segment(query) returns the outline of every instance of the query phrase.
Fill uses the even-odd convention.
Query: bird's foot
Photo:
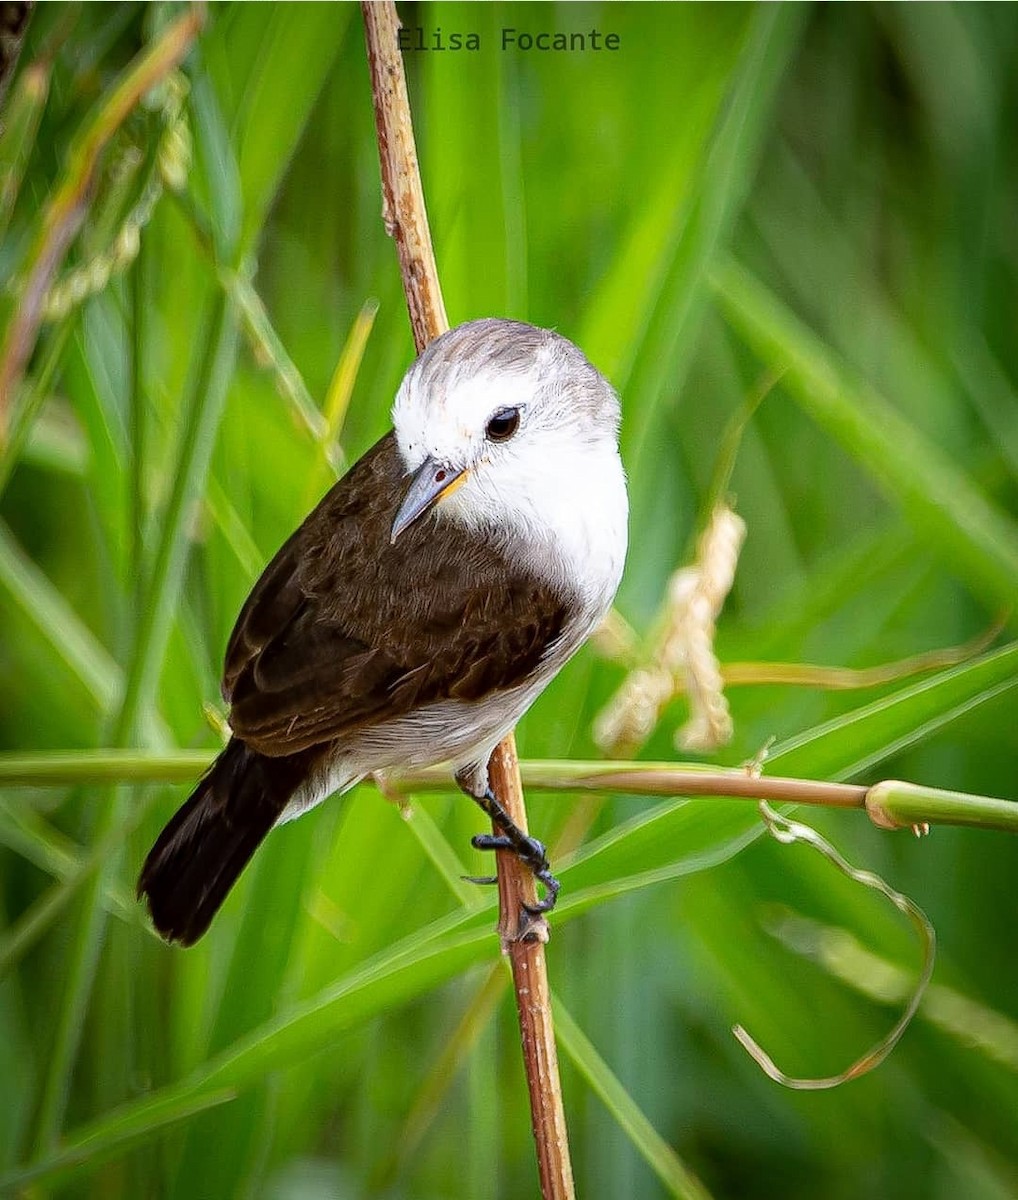
[[[549,912],[554,908],[560,888],[560,883],[552,873],[544,844],[537,839],[526,834],[513,823],[489,790],[483,801],[479,801],[495,822],[507,832],[500,835],[488,834],[477,834],[471,840],[472,847],[481,850],[512,851],[542,885],[545,891],[544,897],[533,904],[524,904],[523,908],[530,914],[536,916]],[[497,882],[497,876],[473,877],[473,882],[488,884]],[[499,813],[490,812],[486,801],[498,807]]]

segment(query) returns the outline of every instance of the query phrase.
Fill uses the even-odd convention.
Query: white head
[[[415,476],[393,525],[394,540],[406,526],[433,507],[438,519],[454,520],[478,534],[496,539],[511,553],[546,575],[602,592],[610,588],[606,606],[617,585],[625,553],[628,504],[618,446],[620,406],[614,390],[573,343],[553,332],[510,320],[480,319],[457,327],[432,342],[410,368],[396,396],[392,414],[397,441],[407,471]]]

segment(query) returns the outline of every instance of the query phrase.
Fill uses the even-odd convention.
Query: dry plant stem
[[[799,803],[825,807],[864,808],[868,790],[866,786],[774,776],[757,776],[745,771],[692,771],[679,768],[643,769],[636,763],[634,769],[618,770],[608,765],[577,780],[559,780],[560,786],[635,794],[723,797]]]
[[[397,246],[410,319],[418,352],[448,328],[429,230],[415,146],[403,63],[398,46],[399,20],[393,0],[361,0],[371,75],[383,194],[383,221]],[[571,1200],[574,1190],[558,1068],[544,951],[548,933],[547,922],[530,918],[523,905],[536,900],[533,876],[514,854],[498,853],[497,866],[500,906],[499,934],[511,964],[521,1032],[542,1196],[547,1200]],[[527,823],[514,738],[511,733],[494,751],[489,769],[490,785],[512,819],[525,832]]]
[[[875,687],[917,674],[963,663],[988,649],[1006,626],[1009,614],[1004,613],[987,629],[966,642],[956,646],[924,652],[895,661],[867,668],[853,668],[807,664],[756,662],[735,662],[722,665],[722,675],[726,685],[735,686],[762,684],[778,684],[816,687],[831,690],[851,690]]]
[[[399,18],[392,0],[361,0],[372,83],[382,182],[383,205],[382,214],[386,229],[396,242],[412,329],[418,351],[449,327],[438,279],[417,158],[405,76],[398,44]]]
[[[561,1090],[553,1018],[544,947],[548,939],[548,926],[543,917],[535,919],[527,914],[523,904],[533,904],[537,894],[533,877],[511,853],[499,853],[500,936],[511,965],[538,1160],[541,1193],[545,1200],[567,1200],[575,1195]],[[495,749],[489,768],[493,788],[516,825],[527,833],[526,814],[514,742],[511,736]],[[511,862],[517,869],[503,869]]]
[[[38,238],[31,251],[24,289],[9,325],[0,355],[0,446],[4,439],[10,410],[38,336],[47,290],[85,217],[101,156],[113,136],[144,94],[164,78],[183,60],[202,25],[204,10],[196,5],[171,25],[128,70],[95,117],[72,154],[61,183],[49,201]]]

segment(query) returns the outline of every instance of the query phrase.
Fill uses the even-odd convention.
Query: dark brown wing
[[[394,436],[390,433],[371,449],[329,493],[272,560],[243,607],[227,649],[223,694],[232,703],[230,723],[236,735],[266,755],[288,754],[333,739],[362,724],[401,715],[421,705],[446,698],[470,700],[523,681],[562,631],[570,609],[568,597],[509,565],[495,546],[478,537],[469,537],[434,517],[424,518],[390,544],[391,522],[407,485]]]

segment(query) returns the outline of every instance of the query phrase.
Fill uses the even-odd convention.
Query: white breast
[[[523,565],[554,584],[563,585],[580,596],[592,627],[604,617],[613,600],[622,576],[628,541],[628,503],[622,464],[613,446],[601,455],[584,454],[573,470],[560,461],[557,468],[529,493],[538,511],[523,524],[526,534],[512,551]]]

